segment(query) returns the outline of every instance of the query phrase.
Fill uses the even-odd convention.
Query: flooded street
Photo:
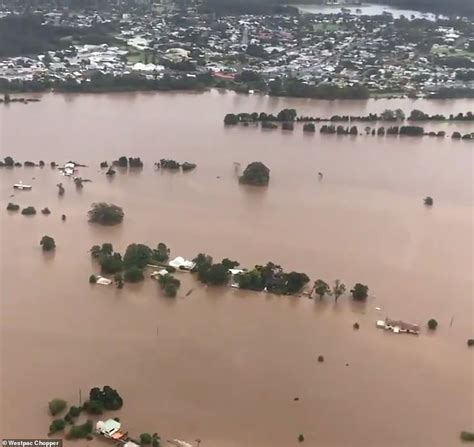
[[[58,396],[73,404],[93,386],[111,385],[124,397],[124,407],[117,414],[131,435],[157,431],[163,438],[202,439],[201,447],[296,447],[301,432],[310,447],[457,447],[460,430],[474,430],[474,358],[465,341],[474,337],[473,275],[473,194],[474,142],[432,138],[304,135],[298,123],[293,133],[249,127],[224,128],[223,115],[232,112],[273,112],[294,107],[300,115],[365,114],[401,107],[407,115],[415,108],[431,114],[474,111],[474,100],[436,101],[418,100],[322,101],[246,96],[215,92],[200,94],[43,95],[40,103],[0,105],[0,158],[10,155],[17,161],[46,161],[45,168],[0,169],[1,393],[0,434],[6,437],[46,437],[50,420],[46,402]],[[209,253],[216,261],[228,256],[246,267],[269,261],[332,283],[338,277],[350,288],[358,281],[370,286],[368,303],[356,305],[346,295],[336,305],[330,296],[323,301],[201,286],[187,273],[178,274],[183,283],[176,299],[164,298],[153,280],[119,289],[88,284],[89,275],[99,269],[87,253],[92,245],[110,241],[121,252],[134,241],[155,247],[161,240],[177,255],[192,258],[199,252]],[[87,224],[87,209],[96,201],[114,202],[125,210],[123,225],[107,228]],[[239,186],[234,161],[243,168],[251,161],[263,161],[272,171],[268,189]],[[386,316],[421,324],[423,333],[418,337],[385,333],[375,328],[375,321]],[[99,168],[100,161],[116,159],[122,155],[142,157],[145,169],[119,173],[110,179]],[[48,167],[51,160],[61,164],[71,159],[90,166],[79,170],[79,176],[93,180],[78,192],[71,181]],[[156,171],[152,164],[162,158],[198,163],[197,170],[188,173]],[[423,123],[425,130],[473,132],[473,122]],[[34,205],[39,214],[31,218],[5,211],[9,201],[25,206]],[[44,256],[38,243],[45,233],[56,239],[56,253]],[[32,191],[13,191],[12,185],[20,180],[33,185]],[[438,331],[429,335],[425,328],[430,317],[439,321]],[[435,199],[432,209],[422,205],[426,195]],[[66,194],[58,198],[56,183],[64,183]],[[47,205],[53,213],[46,217],[38,211]],[[325,363],[316,362],[319,354],[325,355]],[[99,441],[78,444],[106,445]],[[357,320],[360,331],[351,329]],[[366,124],[357,123],[361,133]]]

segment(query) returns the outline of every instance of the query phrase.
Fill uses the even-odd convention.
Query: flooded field
[[[93,386],[112,385],[124,397],[124,408],[117,413],[129,433],[158,432],[163,438],[202,439],[201,447],[286,447],[298,444],[297,436],[304,433],[306,446],[339,447],[457,447],[460,430],[474,430],[473,388],[474,378],[473,352],[466,347],[466,338],[474,338],[473,273],[473,142],[431,138],[392,138],[304,135],[299,124],[293,133],[240,127],[225,128],[221,121],[228,112],[275,112],[288,106],[305,115],[362,114],[398,108],[445,114],[474,111],[474,101],[393,100],[333,102],[246,96],[215,92],[203,94],[44,95],[38,104],[0,106],[0,157],[11,155],[17,160],[45,160],[45,168],[0,169],[1,393],[0,434],[6,437],[45,437],[50,421],[46,408],[49,399],[62,396],[73,404]],[[88,278],[97,269],[87,250],[96,243],[111,242],[122,253],[130,242],[140,242],[153,246],[165,241],[175,255],[193,257],[200,252],[239,260],[244,267],[271,261],[329,282],[339,277],[350,287],[357,281],[370,285],[370,296],[366,304],[354,305],[348,296],[322,301],[217,288],[207,289],[184,273],[179,276],[183,283],[177,299],[164,298],[153,280],[120,289],[89,285]],[[86,214],[92,202],[114,202],[125,210],[124,224],[111,229],[89,225]],[[271,169],[270,187],[261,189],[239,186],[234,161],[244,166],[258,159]],[[99,168],[99,161],[116,159],[122,155],[142,157],[145,169],[119,173],[109,180]],[[89,165],[78,174],[93,181],[79,191],[48,164],[52,159],[61,164],[71,159]],[[375,328],[375,321],[386,316],[418,323],[424,328],[419,337],[386,333]],[[197,170],[187,173],[156,172],[152,164],[163,157],[198,163]],[[25,206],[50,207],[52,215],[28,217],[4,211],[9,201]],[[426,130],[472,131],[473,123],[424,123]],[[56,253],[44,256],[38,244],[45,233],[56,239]],[[429,335],[424,327],[430,317],[439,320],[438,331]],[[32,191],[12,191],[12,185],[20,180],[33,185]],[[64,182],[66,194],[58,198],[56,183]],[[434,197],[433,208],[423,206],[424,196]],[[356,320],[362,326],[358,332],[351,328]],[[321,353],[326,362],[316,362]],[[98,440],[86,444],[105,445]]]

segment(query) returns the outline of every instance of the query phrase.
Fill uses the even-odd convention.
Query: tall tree
[[[346,289],[346,287],[344,283],[343,283],[338,279],[336,279],[334,285],[332,289],[332,292],[335,298],[336,303],[338,299],[338,298],[345,293]]]
[[[313,289],[318,296],[322,300],[326,294],[330,295],[331,294],[331,290],[328,284],[324,281],[320,279],[319,279],[314,283],[314,287]]]

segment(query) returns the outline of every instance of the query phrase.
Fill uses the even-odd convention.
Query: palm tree
[[[338,298],[345,293],[346,289],[346,287],[341,281],[337,279],[333,287],[332,292],[334,295],[336,303],[338,299]]]

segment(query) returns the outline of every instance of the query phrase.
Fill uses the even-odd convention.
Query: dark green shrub
[[[50,414],[53,416],[55,416],[60,413],[66,409],[67,403],[65,400],[57,398],[56,398],[52,400],[51,400],[48,405]]]

